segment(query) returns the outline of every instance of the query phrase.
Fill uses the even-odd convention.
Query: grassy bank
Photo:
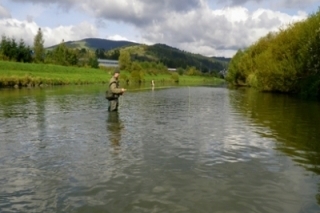
[[[112,75],[113,69],[98,69],[86,68],[70,67],[55,65],[43,64],[21,63],[14,62],[0,61],[0,87],[33,87],[42,86],[65,85],[97,84],[102,84],[107,83]],[[199,76],[179,76],[179,83],[188,84],[193,84],[210,83],[214,84],[223,82],[223,80],[211,77]],[[144,82],[151,82],[152,79],[156,82],[173,82],[172,74],[162,74],[152,75],[144,74]],[[121,77],[125,76],[130,81],[130,73],[125,71],[121,72]]]

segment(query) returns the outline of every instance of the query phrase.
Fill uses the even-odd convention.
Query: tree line
[[[26,45],[22,39],[21,39],[18,44],[14,38],[10,39],[5,37],[6,36],[2,36],[2,39],[0,45],[0,59],[3,60],[7,60],[21,62],[32,62],[32,58],[31,53],[32,55],[32,49],[28,46]]]
[[[0,60],[4,60],[28,63],[34,62],[35,63],[41,63],[54,64],[66,66],[86,66],[94,68],[98,68],[98,61],[95,53],[84,49],[72,49],[67,47],[63,41],[55,48],[52,50],[46,50],[44,47],[44,43],[43,34],[40,27],[37,33],[34,38],[33,46],[31,47],[25,44],[22,38],[18,43],[14,38],[9,38],[2,34],[0,45]]]
[[[271,32],[261,38],[255,43],[245,49],[240,49],[231,60],[228,69],[226,80],[233,85],[245,85],[256,88],[262,91],[268,91],[300,94],[307,97],[320,97],[320,9],[315,13],[310,15],[306,20],[291,24],[284,28],[280,28],[278,32]]]
[[[106,57],[105,50],[98,48],[93,51],[88,50],[84,48],[80,49],[70,48],[67,47],[64,41],[63,41],[52,50],[46,50],[44,47],[44,43],[43,34],[40,27],[34,38],[33,46],[31,47],[25,44],[22,38],[18,44],[14,38],[7,38],[6,36],[2,36],[0,47],[0,60],[4,60],[27,63],[34,63],[53,64],[67,66],[90,67],[95,68],[99,68],[98,58],[107,58],[120,61],[119,62],[120,69],[128,71],[130,76],[122,75],[120,76],[126,81],[143,82],[145,74],[157,76],[159,74],[170,74],[175,82],[179,82],[179,75],[188,75],[192,76],[199,75],[213,75],[211,74],[202,72],[202,70],[195,66],[184,65],[176,69],[176,72],[172,72],[168,71],[168,64],[172,65],[164,59],[156,61],[152,60],[140,60],[132,53],[125,49],[118,49],[114,50]],[[178,55],[182,57],[183,54],[176,52],[172,55]],[[165,48],[155,48],[160,50]],[[203,61],[203,65],[207,64]],[[177,59],[178,64],[179,60]]]

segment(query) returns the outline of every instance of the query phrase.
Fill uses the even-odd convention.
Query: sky
[[[246,48],[270,32],[275,32],[295,22],[304,20],[319,10],[320,0],[89,0],[0,0],[0,35],[18,40],[23,39],[27,45],[33,46],[33,40],[39,28],[43,31],[44,46],[48,47],[66,41],[74,41],[89,38],[99,38],[115,40],[126,40],[149,45],[160,43],[168,45],[188,52],[201,54],[206,56],[231,57],[240,49]]]

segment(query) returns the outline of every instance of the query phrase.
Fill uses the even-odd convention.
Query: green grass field
[[[113,68],[95,69],[89,68],[69,67],[56,65],[12,62],[0,61],[0,87],[31,87],[51,85],[70,85],[93,84],[103,84],[108,82],[113,72]],[[199,76],[179,76],[179,83],[186,84],[215,84],[222,83],[224,80],[211,77]],[[169,74],[144,75],[144,82],[150,82],[153,80],[156,82],[173,82],[170,72]],[[122,76],[126,76],[130,81],[130,73],[122,70],[120,77],[120,81]]]

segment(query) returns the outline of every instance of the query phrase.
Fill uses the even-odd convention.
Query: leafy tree
[[[309,96],[318,97],[320,98],[320,45],[320,29],[316,30],[315,35],[310,41],[308,45],[308,52],[307,54],[308,56],[306,60],[306,70],[303,77],[302,78],[300,88],[301,93],[305,96]]]
[[[11,41],[9,53],[9,59],[11,60],[15,60],[15,62],[18,54],[17,46],[18,46],[14,38],[12,38]]]
[[[46,59],[46,63],[50,63],[62,65],[67,66],[73,65],[77,65],[79,60],[78,57],[77,51],[69,48],[65,45],[64,41],[62,41],[55,49],[49,52],[48,53]]]
[[[97,57],[90,57],[89,60],[88,65],[93,68],[99,68],[99,63],[97,59]]]
[[[131,65],[131,59],[130,54],[129,52],[125,50],[121,50],[120,52],[119,61],[119,65],[121,70],[129,70]]]
[[[31,54],[31,50],[28,45],[27,47],[22,39],[21,39],[18,46],[14,38],[10,39],[4,36],[3,35],[1,41],[0,46],[0,58],[3,60],[8,60],[20,62],[30,62],[32,61]]]
[[[272,91],[294,93],[299,93],[305,96],[315,96],[320,97],[320,65],[319,61],[320,55],[320,7],[318,12],[310,16],[306,20],[289,25],[275,33],[269,33],[267,36],[263,37],[244,51],[238,51],[229,64],[228,73],[226,79],[228,82],[236,84],[242,83],[257,88],[262,91]]]
[[[105,57],[108,59],[114,60],[118,60],[120,56],[120,52],[117,48],[116,50],[114,50],[108,55]]]
[[[229,64],[228,71],[226,76],[226,80],[231,83],[233,84],[237,84],[237,82],[240,76],[239,67],[238,69],[239,64],[241,61],[242,57],[244,54],[244,52],[240,49],[239,49],[232,59]]]
[[[26,46],[23,40],[21,39],[18,46],[18,51],[16,60],[19,62],[31,62],[32,60],[31,54],[31,50],[29,46]]]
[[[154,63],[154,68],[158,70],[160,72],[164,73],[168,73],[168,69],[163,63],[159,62],[160,63]]]
[[[171,77],[174,81],[175,82],[179,82],[179,74],[175,72],[173,73],[172,73]]]
[[[44,60],[45,51],[44,48],[44,42],[43,35],[41,29],[42,28],[39,28],[37,33],[34,39],[34,48],[33,46],[34,54],[34,58],[35,62],[43,62]]]
[[[180,68],[177,69],[177,73],[180,75],[183,75],[184,73],[184,69],[180,67]]]
[[[8,38],[4,36],[2,36],[1,47],[1,54],[2,54],[4,59],[10,60],[14,60],[16,59],[17,51],[17,45],[15,40],[13,37],[11,40]]]
[[[1,39],[0,48],[0,59],[4,60],[8,60],[7,56],[6,55],[6,50],[8,49],[7,38],[3,35]]]
[[[95,57],[98,58],[102,59],[106,59],[105,53],[105,49],[101,48],[99,48],[95,50]]]
[[[133,62],[131,66],[131,77],[134,82],[138,82],[141,83],[144,79],[144,72],[139,62]]]
[[[81,48],[80,53],[81,54],[86,54],[87,53],[87,49],[85,48]]]
[[[199,71],[194,67],[188,67],[185,74],[188,75],[192,76],[193,75],[200,75],[201,74],[200,71]]]

